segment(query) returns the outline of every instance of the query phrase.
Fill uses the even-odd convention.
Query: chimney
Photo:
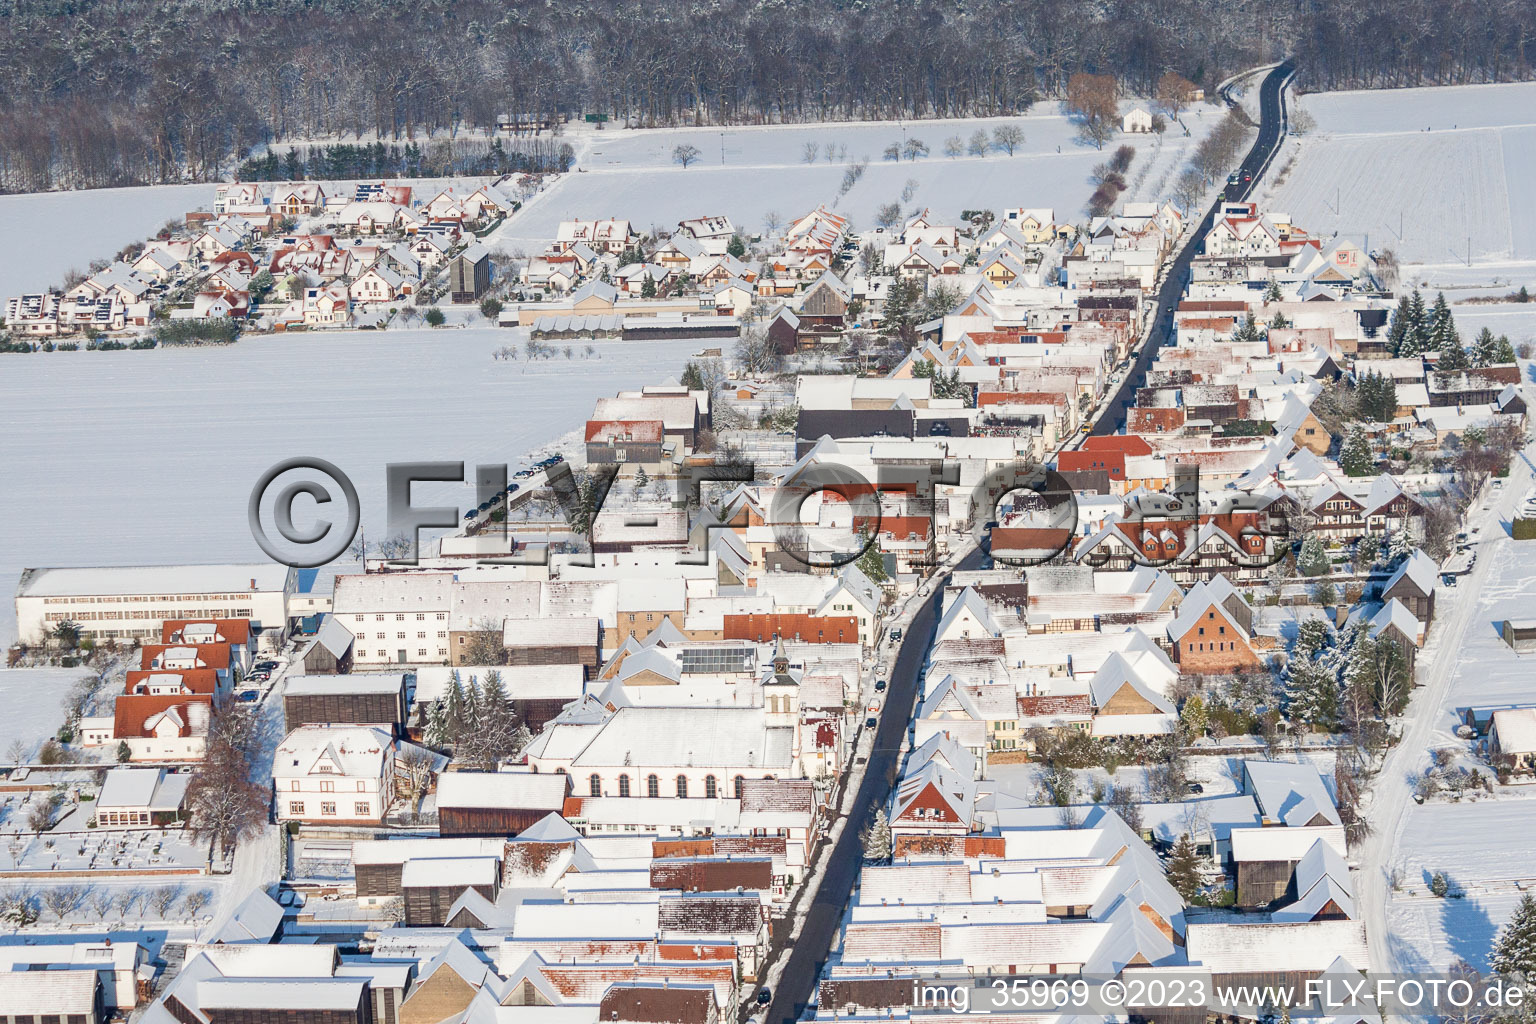
[[[254,592],[257,590],[257,581],[254,577],[250,579],[250,590]]]

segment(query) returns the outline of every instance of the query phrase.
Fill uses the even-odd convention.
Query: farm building
[[[558,813],[563,810],[569,780],[566,775],[523,772],[478,773],[455,772],[446,774],[439,780],[437,800],[440,835],[445,836],[513,836],[552,812]]]
[[[407,708],[407,675],[402,673],[364,673],[353,675],[305,675],[288,678],[283,696],[286,725],[289,732],[305,725],[375,725],[398,732],[405,723]]]
[[[1500,623],[1500,633],[1505,643],[1518,653],[1525,653],[1536,649],[1536,619],[1526,619],[1514,620],[1506,619]]]

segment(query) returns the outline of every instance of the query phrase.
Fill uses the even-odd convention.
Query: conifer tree
[[[1335,641],[1334,631],[1325,618],[1308,618],[1299,625],[1292,653],[1293,659],[1313,660],[1322,652],[1332,647]]]
[[[1475,337],[1472,346],[1471,358],[1473,366],[1482,367],[1487,366],[1497,361],[1496,356],[1497,340],[1489,328],[1485,325]]]
[[[1536,978],[1536,898],[1528,892],[1523,895],[1510,920],[1496,940],[1490,954],[1490,965],[1495,972],[1507,977],[1519,975],[1524,978]]]
[[[890,858],[892,851],[892,831],[884,809],[879,809],[870,823],[861,833],[860,837],[865,860],[873,862],[883,862]]]
[[[1330,731],[1336,726],[1338,713],[1338,686],[1332,671],[1310,658],[1293,658],[1287,673],[1283,698],[1286,714],[1293,722],[1306,723],[1318,729]]]
[[[1416,289],[1410,298],[1407,330],[1398,354],[1404,356],[1421,355],[1430,348],[1428,333],[1429,325],[1427,312],[1421,295]]]
[[[1167,862],[1166,871],[1168,881],[1186,902],[1193,900],[1200,890],[1200,859],[1189,833],[1183,833],[1175,844]]]
[[[1345,473],[1354,477],[1370,475],[1375,469],[1375,460],[1370,445],[1363,432],[1357,427],[1352,429],[1346,438],[1341,451],[1339,462]]]
[[[1401,297],[1397,306],[1392,315],[1387,335],[1388,347],[1393,356],[1405,355],[1402,350],[1411,329],[1412,319],[1412,309],[1409,297],[1405,294]]]
[[[1297,568],[1304,576],[1319,576],[1330,572],[1331,562],[1321,539],[1316,533],[1309,533],[1303,541],[1297,560]]]

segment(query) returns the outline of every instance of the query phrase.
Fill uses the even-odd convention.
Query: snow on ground
[[[202,184],[42,193],[0,196],[0,237],[8,241],[0,251],[0,298],[60,286],[66,272],[72,268],[85,272],[92,259],[109,259],[125,245],[148,238],[167,220],[201,208],[211,208],[215,186]]]
[[[1470,705],[1532,700],[1529,655],[1523,660],[1499,640],[1498,624],[1502,619],[1527,617],[1536,582],[1536,543],[1510,539],[1507,525],[1514,506],[1532,486],[1534,444],[1517,459],[1508,482],[1472,510],[1469,520],[1480,533],[1477,565],[1455,588],[1439,587],[1429,640],[1419,655],[1414,699],[1397,743],[1374,781],[1366,811],[1374,832],[1353,855],[1358,859],[1357,908],[1369,931],[1373,970],[1445,968],[1458,956],[1482,968],[1493,936],[1506,920],[1518,896],[1513,881],[1536,882],[1529,854],[1536,843],[1531,787],[1500,787],[1497,798],[1455,803],[1436,801],[1417,806],[1410,798],[1413,781],[1422,774],[1434,748],[1469,749],[1466,742],[1455,737],[1459,709]],[[1427,872],[1444,871],[1467,898],[1442,902],[1424,894]]]
[[[0,707],[5,707],[5,714],[0,719],[0,753],[7,751],[12,744],[19,741],[27,747],[29,757],[46,740],[55,734],[63,721],[63,699],[70,686],[88,670],[78,668],[32,667],[0,670]],[[15,582],[13,578],[8,581],[12,589]],[[9,613],[14,615],[14,605]]]
[[[1389,940],[1398,963],[1409,969],[1416,966],[1443,970],[1459,957],[1480,970],[1485,970],[1491,944],[1523,894],[1516,881],[1528,888],[1536,881],[1536,867],[1531,864],[1530,851],[1536,847],[1536,816],[1527,800],[1502,799],[1466,804],[1435,803],[1413,808],[1398,844],[1401,891],[1393,895],[1388,907]],[[1427,881],[1437,870],[1449,876],[1452,891],[1464,891],[1464,898],[1438,899],[1427,893]]]
[[[1504,264],[1483,272],[1483,281],[1491,274],[1536,281],[1536,262],[1513,268],[1509,262],[1536,261],[1536,197],[1527,186],[1536,165],[1536,126],[1530,112],[1536,100],[1536,83],[1506,85],[1311,94],[1296,102],[1318,121],[1313,135],[1288,141],[1285,151],[1274,163],[1264,201],[1269,207],[1289,213],[1297,224],[1326,237],[1338,232],[1376,249],[1392,248],[1404,263],[1467,264],[1468,247],[1473,264]],[[1273,185],[1274,176],[1295,157],[1282,185]]]
[[[1090,169],[1122,143],[1136,147],[1138,155],[1126,179],[1135,187],[1144,166],[1149,170],[1127,198],[1155,199],[1158,182],[1170,183],[1190,150],[1220,118],[1217,109],[1203,105],[1185,115],[1190,137],[1173,125],[1160,142],[1155,136],[1118,136],[1101,151],[1077,141],[1075,125],[1052,107],[1051,111],[1000,119],[858,123],[594,132],[572,136],[578,151],[577,168],[530,202],[487,239],[489,245],[538,252],[554,237],[560,220],[578,217],[628,217],[638,229],[672,228],[679,219],[712,213],[725,214],[746,231],[761,231],[769,210],[788,220],[824,203],[852,216],[856,227],[871,227],[878,207],[899,199],[909,180],[918,184],[903,209],[928,207],[943,219],[957,218],[964,209],[1051,206],[1062,220],[1078,220],[1093,187],[1087,180]],[[1012,155],[944,157],[944,140],[955,135],[967,140],[977,128],[989,132],[1003,123],[1021,126],[1027,141]],[[869,160],[863,179],[845,196],[837,198],[846,163],[825,160],[826,145],[846,150],[846,161]],[[925,141],[931,154],[916,161],[887,162],[880,156],[887,145],[904,138]],[[686,169],[673,163],[672,152],[677,145],[694,145],[702,155]],[[816,142],[820,155],[813,165],[803,160],[806,143]]]
[[[1536,341],[1536,303],[1501,303],[1469,305],[1460,304],[1453,307],[1455,321],[1464,341],[1470,343],[1480,330],[1485,326],[1496,335],[1507,335],[1515,346],[1525,341]]]
[[[246,338],[231,347],[9,355],[0,384],[0,407],[7,409],[7,428],[0,437],[0,519],[11,525],[0,540],[0,639],[15,639],[13,594],[22,567],[264,560],[247,526],[246,503],[258,476],[277,461],[304,454],[329,460],[351,476],[359,492],[367,536],[383,538],[385,464],[410,460],[464,461],[471,481],[475,463],[513,463],[583,423],[598,397],[677,376],[700,342],[596,343],[594,358],[504,361],[491,359],[492,350],[520,343],[521,332],[485,328],[458,330],[400,330]],[[415,503],[472,505],[473,483],[415,487]]]

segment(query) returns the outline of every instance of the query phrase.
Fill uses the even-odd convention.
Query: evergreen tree
[[[1277,311],[1268,326],[1272,329],[1282,329],[1291,327],[1291,322],[1284,316],[1283,312]]]
[[[1204,735],[1209,723],[1209,714],[1204,699],[1198,694],[1193,694],[1186,700],[1181,712],[1182,721],[1192,736],[1198,738]]]
[[[880,862],[888,860],[892,852],[892,831],[884,809],[879,809],[870,823],[860,834],[865,861]]]
[[[1431,347],[1428,335],[1429,325],[1427,313],[1421,294],[1416,289],[1410,298],[1407,331],[1398,354],[1404,356],[1421,355]]]
[[[1191,901],[1198,895],[1201,886],[1200,873],[1200,859],[1189,833],[1183,833],[1176,842],[1170,854],[1166,867],[1167,880],[1186,902]]]
[[[1322,540],[1315,532],[1307,535],[1302,544],[1297,561],[1297,569],[1305,576],[1320,576],[1328,573],[1332,565]]]
[[[1471,358],[1473,366],[1484,367],[1497,362],[1497,340],[1489,328],[1485,325],[1476,336],[1472,345]]]
[[[746,254],[746,249],[745,244],[742,238],[739,234],[733,234],[727,245],[727,254],[738,259],[743,259]]]
[[[1330,731],[1337,725],[1338,709],[1338,688],[1335,676],[1327,667],[1309,658],[1293,658],[1287,672],[1283,697],[1283,703],[1287,717],[1294,722],[1307,724],[1318,730]]]
[[[1244,321],[1234,334],[1233,341],[1239,343],[1248,343],[1260,341],[1262,337],[1253,314],[1249,312]]]
[[[1397,406],[1397,396],[1395,382],[1381,374],[1370,370],[1360,378],[1356,390],[1356,406],[1360,414],[1368,420],[1376,422],[1389,422],[1394,416]]]
[[[1468,364],[1467,357],[1454,323],[1454,318],[1443,293],[1438,293],[1429,318],[1427,351],[1432,350],[1438,354],[1437,368],[1449,370],[1465,369]]]
[[[1494,943],[1489,960],[1491,968],[1499,974],[1508,977],[1518,975],[1524,978],[1536,978],[1536,897],[1527,892],[1522,897],[1511,918]]]
[[[1392,316],[1387,335],[1388,348],[1394,357],[1403,354],[1402,350],[1411,328],[1413,314],[1409,297],[1403,294]]]
[[[1517,359],[1517,353],[1506,335],[1500,335],[1496,342],[1494,363],[1501,364],[1515,363]]]
[[[702,373],[696,363],[689,361],[686,365],[680,381],[683,387],[693,390],[704,390],[705,385]]]
[[[1264,303],[1273,303],[1282,301],[1283,294],[1277,281],[1271,279],[1264,295]]]
[[[465,727],[465,706],[466,700],[460,675],[457,669],[453,669],[450,674],[449,681],[443,700],[440,746],[451,746],[458,741]]]
[[[641,289],[641,298],[656,298],[657,290],[654,278],[648,274],[642,282]]]
[[[874,583],[882,583],[889,578],[879,546],[878,540],[874,540],[869,530],[866,528],[861,531],[861,537],[866,545],[862,553],[856,561],[857,568]]]
[[[447,727],[447,720],[445,712],[446,701],[441,699],[432,702],[427,714],[423,737],[427,746],[440,749],[448,746],[450,742]]]
[[[1375,470],[1375,459],[1368,440],[1363,432],[1357,427],[1351,429],[1343,444],[1339,460],[1340,466],[1347,475],[1354,477],[1370,475]]]
[[[1303,621],[1299,626],[1292,653],[1293,660],[1314,660],[1321,653],[1333,647],[1336,639],[1332,626],[1324,618],[1310,618]]]

